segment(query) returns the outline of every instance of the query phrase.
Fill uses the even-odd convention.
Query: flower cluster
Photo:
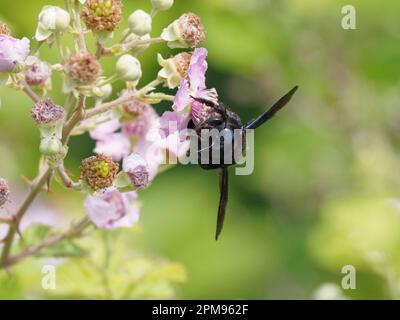
[[[117,36],[114,32],[119,26],[123,16],[123,3],[119,0],[65,0],[65,9],[57,6],[45,6],[38,16],[35,37],[37,43],[31,51],[28,38],[17,39],[12,37],[6,25],[0,22],[0,77],[7,86],[25,92],[34,102],[31,112],[31,116],[40,133],[41,166],[39,175],[32,185],[34,197],[47,185],[49,189],[53,177],[68,188],[79,191],[85,195],[84,206],[92,223],[99,228],[111,229],[133,226],[139,219],[139,197],[140,189],[146,188],[172,157],[178,158],[186,154],[189,144],[187,138],[180,135],[180,130],[185,129],[190,121],[200,122],[209,108],[192,99],[198,97],[217,100],[216,90],[207,90],[205,83],[206,61],[207,51],[203,48],[195,48],[205,41],[205,31],[199,17],[193,13],[185,13],[154,36],[153,20],[156,14],[169,9],[173,4],[173,0],[151,0],[152,13],[136,10],[128,15],[128,28],[122,31],[122,37],[112,45],[105,47]],[[95,141],[94,155],[82,160],[80,178],[73,182],[65,167],[64,159],[68,156],[68,143],[72,135],[77,136],[86,133]],[[175,48],[189,49],[167,58],[158,55],[159,70],[152,81],[145,85],[139,86],[143,71],[138,55],[152,45],[160,43]],[[47,94],[51,87],[53,74],[59,74],[63,82],[61,88],[67,99],[65,105],[57,105]],[[49,63],[40,53],[40,48],[47,45],[57,49],[59,63]],[[8,200],[9,188],[5,179],[0,179],[0,207]],[[114,58],[115,69],[108,77],[102,65],[103,57]],[[171,102],[171,110],[159,115],[156,105],[163,101]],[[64,48],[63,36],[70,33],[75,41],[74,47]],[[91,31],[97,46],[95,53],[89,50],[86,41]],[[119,81],[125,86],[120,92],[115,92],[114,82]],[[162,91],[162,87],[178,91],[174,96]],[[22,206],[18,214],[23,215],[28,208]],[[106,102],[114,93],[115,99]]]

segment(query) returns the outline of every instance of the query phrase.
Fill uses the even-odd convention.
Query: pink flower
[[[24,62],[27,57],[29,53],[30,47],[30,43],[28,39],[24,38],[20,40],[4,34],[0,34],[0,72],[11,72],[19,62],[20,63]]]
[[[90,133],[91,138],[97,140],[94,152],[98,154],[103,154],[110,157],[115,161],[120,161],[124,157],[128,155],[131,147],[131,143],[128,137],[122,133],[116,132],[121,126],[121,125],[118,119],[113,119],[106,122],[100,124],[93,130]]]
[[[140,155],[144,160],[146,162],[149,174],[149,179],[150,181],[157,175],[160,165],[165,162],[165,149],[162,145],[163,139],[160,134],[160,124],[159,117],[157,116],[149,123],[149,127],[146,133],[143,137],[139,139],[134,149],[135,153]]]
[[[174,100],[174,111],[181,112],[188,108],[190,108],[193,121],[197,123],[202,120],[204,105],[192,99],[192,97],[205,99],[215,103],[218,103],[218,96],[215,89],[207,89],[205,82],[205,74],[208,68],[208,65],[206,59],[208,53],[205,48],[197,48],[192,55],[187,74],[189,81],[187,79],[183,78],[179,89]]]
[[[106,155],[110,157],[115,161],[119,161],[123,158],[128,155],[131,147],[131,143],[128,137],[122,133],[113,133],[99,140],[97,140],[96,145],[94,152],[98,154],[102,154]]]
[[[109,135],[115,132],[121,127],[120,123],[118,119],[113,119],[108,121],[98,124],[95,129],[90,132],[90,136],[92,139],[99,140],[107,138]]]
[[[178,130],[181,130],[187,127],[188,119],[189,121],[189,117],[188,113],[180,114],[176,112],[167,111],[165,112],[164,112],[160,119],[160,133],[162,137],[166,137]]]
[[[139,221],[139,205],[133,201],[137,199],[137,192],[130,192],[122,193],[112,188],[108,188],[94,195],[88,195],[84,202],[84,206],[90,218],[98,228],[109,229],[116,229],[122,227],[130,227]]]
[[[166,127],[161,127],[161,118],[155,118],[151,123],[151,125],[147,133],[143,138],[139,139],[137,144],[134,149],[134,152],[138,154],[146,161],[149,173],[149,179],[152,180],[158,172],[161,165],[167,164],[167,160],[172,159],[168,156],[172,154],[178,157],[184,155],[188,149],[189,143],[185,136],[181,134],[180,128],[173,129]],[[163,121],[165,126],[165,122],[169,124],[168,119],[169,117],[174,118],[176,114],[167,114]]]

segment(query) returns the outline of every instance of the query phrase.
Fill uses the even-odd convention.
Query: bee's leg
[[[245,129],[255,129],[270,119],[281,109],[288,103],[298,88],[298,86],[296,86],[292,89],[285,95],[280,99],[269,109],[264,113],[257,118],[250,121],[245,127]]]
[[[216,232],[215,236],[215,240],[218,240],[218,238],[222,230],[224,222],[226,207],[228,199],[228,168],[226,167],[222,167],[220,173],[220,198],[218,211],[217,222]]]

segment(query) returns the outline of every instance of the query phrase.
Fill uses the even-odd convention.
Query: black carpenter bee
[[[228,167],[235,164],[234,153],[238,150],[235,150],[227,155],[224,149],[227,144],[226,137],[229,136],[228,145],[233,146],[233,149],[240,148],[240,152],[246,151],[245,138],[246,129],[256,129],[270,119],[282,108],[288,103],[299,87],[297,85],[281,98],[271,107],[265,112],[258,117],[250,121],[245,125],[243,125],[239,116],[222,103],[217,103],[204,99],[193,97],[191,98],[209,108],[208,116],[204,118],[201,122],[194,124],[193,120],[189,121],[188,128],[195,130],[198,140],[196,145],[200,146],[205,137],[201,135],[204,130],[209,130],[216,129],[220,133],[230,133],[230,135],[221,135],[221,139],[216,143],[209,135],[205,144],[206,148],[197,148],[198,165],[205,170],[220,169],[220,196],[215,237],[217,241],[222,230],[223,226],[228,198]],[[218,161],[212,161],[213,153],[209,151],[216,148],[218,149],[219,157]],[[238,139],[234,132],[241,131],[241,139]],[[203,160],[205,155],[206,161]],[[240,140],[239,144],[237,140]]]

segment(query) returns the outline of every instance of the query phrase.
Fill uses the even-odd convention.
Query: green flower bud
[[[167,10],[171,8],[174,2],[173,0],[152,0],[151,2],[154,9],[159,11],[163,11]]]
[[[40,13],[38,17],[38,24],[36,32],[35,37],[37,41],[43,41],[50,37],[55,31],[61,33],[66,31],[69,25],[71,20],[70,16],[68,12],[56,6],[45,6]]]
[[[151,16],[144,11],[142,10],[137,10],[131,14],[128,19],[128,22],[130,31],[137,35],[142,36],[147,34],[151,32],[152,26],[152,20]]]
[[[49,136],[51,137],[42,138],[40,144],[40,153],[44,155],[49,157],[54,156],[60,156],[61,158],[64,153],[64,148],[61,142],[58,138],[54,136]]]
[[[119,58],[116,64],[116,72],[119,77],[125,81],[137,81],[141,78],[142,74],[141,65],[139,61],[134,57],[130,55],[126,54]]]

